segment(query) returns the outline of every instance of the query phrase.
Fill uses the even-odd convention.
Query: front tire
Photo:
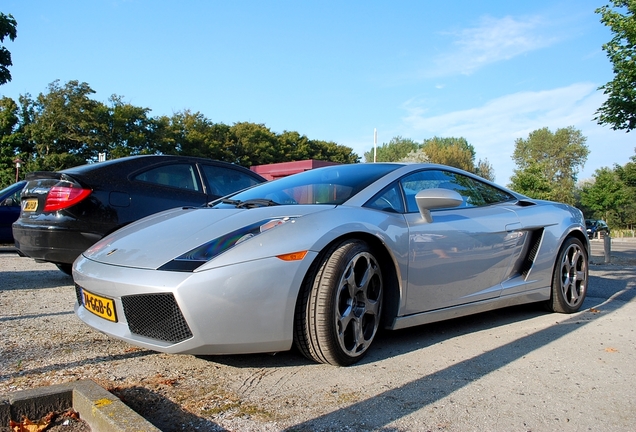
[[[555,312],[566,313],[573,313],[579,310],[585,298],[587,292],[588,276],[588,255],[582,243],[577,238],[568,238],[561,248],[555,266],[553,274],[551,298],[548,303],[548,309]]]
[[[59,270],[68,275],[72,276],[72,264],[65,264],[57,263],[59,264],[55,264],[58,268]]]
[[[343,366],[352,364],[360,360],[367,352],[378,330],[381,314],[383,291],[383,279],[380,265],[367,244],[360,240],[350,239],[337,244],[328,250],[318,262],[306,280],[297,305],[295,329],[295,342],[300,351],[308,358],[317,362]]]

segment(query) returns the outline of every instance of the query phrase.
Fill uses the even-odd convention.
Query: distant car
[[[610,230],[608,226],[605,221],[601,220],[585,219],[586,226],[586,230],[589,238],[592,239],[596,237],[600,237],[601,233],[604,235],[610,235]]]
[[[36,172],[26,175],[27,183],[21,198],[22,210],[19,218],[13,225],[13,234],[16,246],[21,253],[37,260],[54,263],[63,271],[70,274],[73,261],[86,249],[106,235],[138,219],[166,209],[182,206],[201,206],[215,199],[265,181],[262,177],[243,167],[210,159],[163,155],[145,155],[128,157],[80,166],[56,172]]]
[[[93,245],[74,262],[73,273],[77,297],[76,312],[79,318],[97,330],[135,345],[162,352],[208,355],[284,351],[294,346],[313,361],[345,366],[359,361],[371,347],[379,327],[399,329],[524,303],[540,302],[552,312],[575,313],[582,305],[587,291],[589,244],[581,211],[564,204],[531,199],[454,168],[439,165],[371,163],[332,166],[299,173],[241,191],[203,207],[171,209],[130,224]]]
[[[0,243],[13,243],[12,225],[14,221],[18,219],[20,212],[20,194],[26,183],[26,181],[20,181],[4,189],[0,190]]]

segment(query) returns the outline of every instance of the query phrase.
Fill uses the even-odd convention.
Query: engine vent
[[[122,297],[122,303],[129,329],[132,333],[149,338],[156,339],[173,343],[177,343],[192,337],[192,333],[183,316],[173,295],[169,293],[161,294],[149,294],[125,296]]]

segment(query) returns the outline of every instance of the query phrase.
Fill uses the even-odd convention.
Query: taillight
[[[78,187],[66,186],[53,186],[50,190],[47,196],[43,211],[48,212],[55,211],[67,208],[78,203],[88,196],[91,192],[91,190]]]

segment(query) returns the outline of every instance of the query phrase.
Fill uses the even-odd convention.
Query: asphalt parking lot
[[[48,264],[40,264],[18,256],[7,247],[0,250],[0,393],[87,378],[93,379],[106,388],[132,388],[144,397],[141,405],[161,407],[148,415],[165,430],[342,431],[374,430],[389,431],[579,431],[584,430],[631,431],[636,423],[636,292],[636,242],[612,242],[613,265],[591,264],[588,296],[580,312],[573,315],[549,314],[532,305],[512,308],[380,335],[370,353],[360,364],[345,368],[313,364],[294,351],[272,355],[201,357],[170,355],[141,350],[99,334],[81,324],[72,313],[74,298],[72,280]],[[602,241],[592,241],[592,263],[603,263]]]

